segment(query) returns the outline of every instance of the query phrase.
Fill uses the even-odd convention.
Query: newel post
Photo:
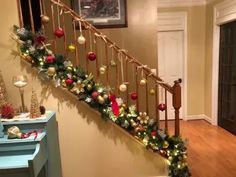
[[[180,124],[179,115],[179,111],[181,107],[181,88],[180,83],[183,81],[180,79],[176,81],[174,81],[174,86],[172,87],[173,89],[173,106],[175,110],[175,136],[179,136],[180,132]]]

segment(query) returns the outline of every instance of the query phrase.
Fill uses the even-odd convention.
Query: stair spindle
[[[167,104],[168,106],[167,101],[167,91],[165,88],[165,101],[164,102],[166,106],[165,113],[165,131],[168,132],[168,113]]]
[[[51,12],[51,16],[52,26],[52,30],[54,33],[55,29],[55,25],[54,12],[54,6],[55,5],[51,4],[51,9],[50,7]],[[57,52],[57,46],[56,37],[54,34],[54,43],[53,41],[54,45],[54,50],[56,54]]]
[[[22,28],[24,25],[23,17],[22,12],[21,0],[17,0],[17,4],[19,17],[19,26]]]

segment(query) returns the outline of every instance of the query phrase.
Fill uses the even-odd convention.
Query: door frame
[[[213,41],[212,60],[212,124],[214,125],[218,125],[218,98],[219,70],[219,62],[220,42],[220,25],[236,20],[236,1],[229,0],[225,0],[225,1],[218,4],[214,6],[213,17]]]
[[[182,78],[184,85],[184,87],[182,87],[183,102],[182,104],[183,116],[183,120],[187,120],[187,76],[187,54],[188,56],[187,49],[187,12],[158,12],[158,28],[157,32],[179,31],[183,31],[184,37],[184,49],[183,56],[184,54],[183,67],[183,78]],[[172,84],[174,83],[169,83]]]

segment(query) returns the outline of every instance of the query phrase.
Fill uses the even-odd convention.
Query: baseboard
[[[212,119],[209,117],[203,114],[198,114],[200,115],[191,115],[187,116],[185,120],[187,121],[190,120],[204,120],[210,123],[211,125],[212,123]]]

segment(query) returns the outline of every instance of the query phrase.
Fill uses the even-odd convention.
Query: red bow
[[[112,111],[115,116],[119,116],[119,108],[118,104],[116,100],[116,96],[113,94],[111,94],[109,98],[111,102],[112,110]]]

